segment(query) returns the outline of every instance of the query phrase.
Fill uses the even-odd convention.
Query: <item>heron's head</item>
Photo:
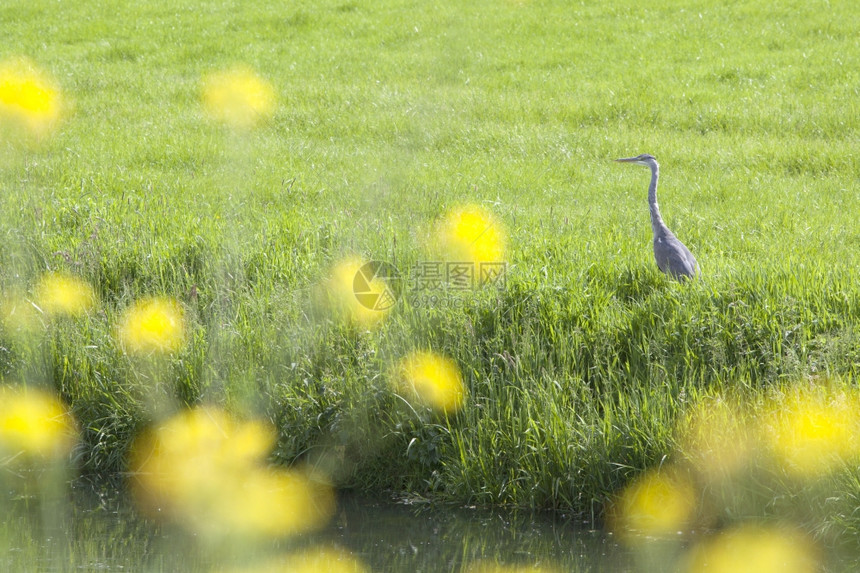
[[[647,166],[651,166],[657,163],[655,157],[649,154],[643,154],[633,157],[616,159],[615,161],[617,162],[634,163]]]

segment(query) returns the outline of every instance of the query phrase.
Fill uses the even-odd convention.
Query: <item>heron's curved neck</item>
[[[650,210],[652,229],[654,233],[655,237],[666,233],[668,230],[660,214],[656,193],[659,174],[659,167],[655,162],[650,165],[652,175],[648,193],[648,198]]]

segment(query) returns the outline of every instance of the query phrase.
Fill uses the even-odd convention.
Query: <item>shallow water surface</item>
[[[76,489],[69,495],[48,496],[3,492],[10,495],[3,500],[5,517],[0,532],[0,571],[284,571],[295,570],[322,571],[389,571],[393,572],[478,571],[621,571],[630,569],[624,552],[606,534],[588,529],[584,524],[556,514],[521,512],[502,512],[421,504],[401,504],[342,495],[336,514],[328,526],[315,534],[275,541],[237,540],[206,541],[158,520],[141,516],[123,494],[116,492],[98,493]]]
[[[602,532],[591,530],[583,523],[550,513],[516,512],[503,512],[465,508],[404,505],[356,499],[342,500],[342,512],[327,534],[336,543],[348,548],[375,571],[460,571],[492,566],[535,568],[542,571],[577,571],[618,570],[624,567],[623,551]]]

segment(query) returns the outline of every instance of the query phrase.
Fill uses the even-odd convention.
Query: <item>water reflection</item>
[[[393,504],[383,501],[372,502],[361,498],[341,499],[341,512],[327,534],[335,541],[350,549],[376,571],[584,571],[610,570],[619,571],[626,569],[623,553],[610,538],[562,515],[530,512],[499,512],[465,508]]]
[[[59,570],[207,571],[359,571],[424,572],[447,571],[463,572],[568,571],[577,572],[630,570],[630,562],[611,539],[563,516],[527,512],[503,513],[461,508],[398,504],[349,496],[340,498],[336,516],[325,530],[295,538],[236,546],[226,543],[215,544],[174,527],[139,515],[126,497],[113,491],[99,492],[77,486],[67,495],[48,497],[29,491],[20,491],[2,501],[5,518],[0,525],[0,571]]]

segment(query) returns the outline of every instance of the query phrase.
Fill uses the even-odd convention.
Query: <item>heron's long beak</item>
[[[637,157],[632,157],[628,158],[622,158],[616,159],[613,161],[620,162],[633,162],[637,160]]]

